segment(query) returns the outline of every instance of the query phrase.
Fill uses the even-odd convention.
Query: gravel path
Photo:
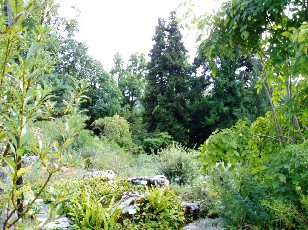
[[[223,230],[223,229],[219,224],[220,219],[219,218],[213,219],[208,218],[204,219],[200,219],[191,223],[183,228],[185,229],[183,230]]]

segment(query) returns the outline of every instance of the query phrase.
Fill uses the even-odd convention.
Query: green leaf
[[[279,174],[278,176],[281,182],[286,183],[286,176],[283,174]]]
[[[3,131],[1,131],[0,134],[0,139],[1,139],[5,136],[5,132]]]
[[[28,59],[34,54],[42,47],[42,43],[35,42],[37,43],[32,43],[32,44],[27,53],[27,54],[26,58]]]
[[[224,172],[224,168],[221,162],[218,166],[218,169],[222,172]]]
[[[246,40],[249,36],[249,32],[247,31],[243,31],[241,34],[242,37]]]
[[[53,144],[53,146],[55,149],[57,151],[59,147],[59,142],[58,141],[54,141]]]
[[[10,158],[6,157],[2,157],[2,158],[14,171],[16,168],[16,163]]]
[[[71,139],[67,139],[64,143],[62,147],[62,151],[63,150],[69,145],[72,144],[75,140],[75,138],[69,138]]]
[[[281,34],[284,36],[289,37],[291,34],[289,31],[286,31]]]
[[[24,146],[25,145],[33,138],[34,134],[29,132],[30,133],[26,133],[23,137],[22,135],[21,142],[21,146]]]
[[[16,152],[17,156],[23,156],[24,152],[24,149],[20,148],[19,149],[18,148]]]
[[[217,68],[215,67],[213,67],[212,72],[213,77],[216,77],[217,72]]]

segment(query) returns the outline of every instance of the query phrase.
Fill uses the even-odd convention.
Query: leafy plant
[[[71,217],[74,223],[73,228],[76,229],[93,229],[97,230],[101,229],[108,230],[113,229],[117,229],[121,224],[117,223],[122,211],[118,209],[119,203],[116,206],[114,203],[114,198],[112,198],[108,207],[107,208],[101,203],[96,201],[95,197],[91,197],[89,194],[87,197],[83,196],[78,202],[73,202],[69,207],[70,214],[68,213]]]
[[[65,215],[69,217],[73,220],[74,228],[81,229],[161,229],[165,228],[170,229],[178,229],[183,225],[185,220],[181,202],[171,189],[167,187],[163,188],[149,188],[142,186],[131,187],[128,181],[119,178],[112,182],[108,181],[106,177],[102,177],[98,176],[84,180],[62,180],[52,184],[52,190],[46,190],[44,194],[45,200],[50,202],[50,215],[54,216],[59,215]],[[132,216],[121,215],[122,211],[119,207],[123,193],[128,191],[145,193],[145,199],[138,203],[138,207],[136,207],[136,213]]]
[[[52,35],[52,28],[48,21],[56,14],[57,8],[51,0],[38,1],[8,1],[6,9],[10,14],[1,9],[2,19],[0,25],[3,29],[0,40],[0,48],[5,51],[0,54],[1,73],[0,78],[0,145],[5,148],[0,157],[1,168],[5,175],[10,179],[1,195],[0,211],[2,215],[3,210],[8,210],[3,225],[4,229],[16,226],[19,220],[24,218],[45,188],[53,174],[60,170],[64,164],[71,164],[65,150],[75,139],[76,132],[82,128],[84,124],[73,125],[73,121],[80,117],[78,108],[84,99],[84,85],[78,83],[71,96],[71,100],[66,103],[65,118],[66,132],[60,144],[57,140],[45,142],[41,138],[35,124],[36,120],[50,119],[54,111],[54,104],[50,100],[50,88],[39,84],[39,78],[53,69],[54,61],[46,47],[46,43]],[[23,205],[24,194],[26,195],[31,189],[30,184],[23,184],[23,176],[30,171],[31,166],[23,167],[21,158],[26,154],[38,156],[41,164],[47,171],[47,177],[31,201],[27,205]]]
[[[134,153],[139,153],[140,151],[137,146],[133,143],[130,130],[129,129],[129,123],[122,117],[121,117],[117,114],[112,117],[107,117],[101,118],[95,121],[94,122],[93,124],[95,128],[100,130],[100,133],[101,137],[105,138],[109,141],[113,141],[118,144],[119,144],[119,146]]]
[[[181,202],[179,201],[177,196],[167,187],[163,188],[159,188],[151,187],[146,189],[145,198],[145,203],[137,208],[137,212],[134,216],[133,220],[127,219],[129,220],[124,221],[125,227],[128,229],[180,229],[183,225],[185,220],[184,216],[184,212],[181,206]]]
[[[197,156],[195,152],[184,147],[179,144],[174,143],[159,151],[156,158],[160,170],[170,181],[175,182],[179,184],[186,184],[192,181],[198,174],[198,168],[200,168],[196,159]]]
[[[170,144],[172,143],[172,136],[171,136],[166,132],[162,132],[158,133],[153,133],[149,135],[150,137],[145,138],[143,141],[143,147],[146,153],[153,153],[157,154],[158,150],[164,148],[165,148]]]

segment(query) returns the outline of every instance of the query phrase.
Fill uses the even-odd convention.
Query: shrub
[[[86,159],[85,165],[87,170],[91,169],[104,170],[109,169],[114,171],[118,175],[129,177],[141,176],[148,175],[155,175],[160,174],[157,163],[151,155],[142,154],[134,155],[127,152],[114,143],[98,139],[95,139],[91,146],[86,147],[79,150],[80,156]]]
[[[157,154],[158,150],[164,148],[165,148],[170,144],[172,143],[172,136],[171,136],[166,132],[159,132],[161,133],[156,133],[150,134],[150,136],[149,137],[144,139],[143,143],[143,147],[146,153],[153,153]]]
[[[269,211],[261,204],[261,200],[267,199],[267,192],[268,187],[264,182],[258,181],[248,172],[243,171],[239,168],[235,171],[229,171],[226,169],[223,173],[217,168],[213,170],[210,178],[210,182],[207,186],[210,191],[208,194],[210,198],[214,200],[214,202],[217,206],[218,215],[223,219],[225,226],[232,226],[239,229],[252,228],[252,226],[264,227],[270,219]]]
[[[119,116],[120,115],[115,115],[112,117],[107,117],[101,118],[95,121],[94,122],[93,124],[95,128],[100,130],[100,135],[110,141],[113,141],[119,144],[120,147],[127,147],[132,144],[131,134],[129,130],[129,124],[124,118]]]
[[[184,147],[179,144],[174,143],[166,148],[159,151],[157,157],[158,166],[160,170],[170,181],[175,182],[175,181],[180,184],[186,184],[193,180],[197,176],[202,173],[197,169],[201,168],[198,164],[195,158],[196,156],[196,152],[188,149]]]
[[[126,119],[116,114],[112,117],[107,117],[101,118],[95,121],[94,122],[93,124],[95,128],[100,130],[100,134],[101,136],[109,141],[112,141],[116,143],[121,147],[122,147],[126,150],[136,154],[142,152],[142,148],[140,148],[135,144],[133,143],[132,139],[132,135],[129,129],[130,129],[129,123],[128,123]]]

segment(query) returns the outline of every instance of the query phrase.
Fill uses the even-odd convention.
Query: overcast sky
[[[133,52],[145,53],[146,57],[153,45],[152,38],[155,32],[155,28],[159,17],[167,19],[171,11],[176,9],[182,0],[65,0],[62,4],[60,13],[71,18],[74,14],[69,6],[74,5],[82,12],[77,19],[79,24],[79,32],[77,35],[77,40],[85,42],[89,48],[89,52],[92,57],[102,62],[105,69],[109,71],[113,64],[113,56],[118,51],[126,61]],[[191,56],[194,56],[195,50],[193,49],[195,45],[194,38],[194,32],[183,31],[185,46],[190,52]],[[192,0],[198,4],[201,4],[200,11],[202,7],[209,9],[214,5],[212,0]]]

